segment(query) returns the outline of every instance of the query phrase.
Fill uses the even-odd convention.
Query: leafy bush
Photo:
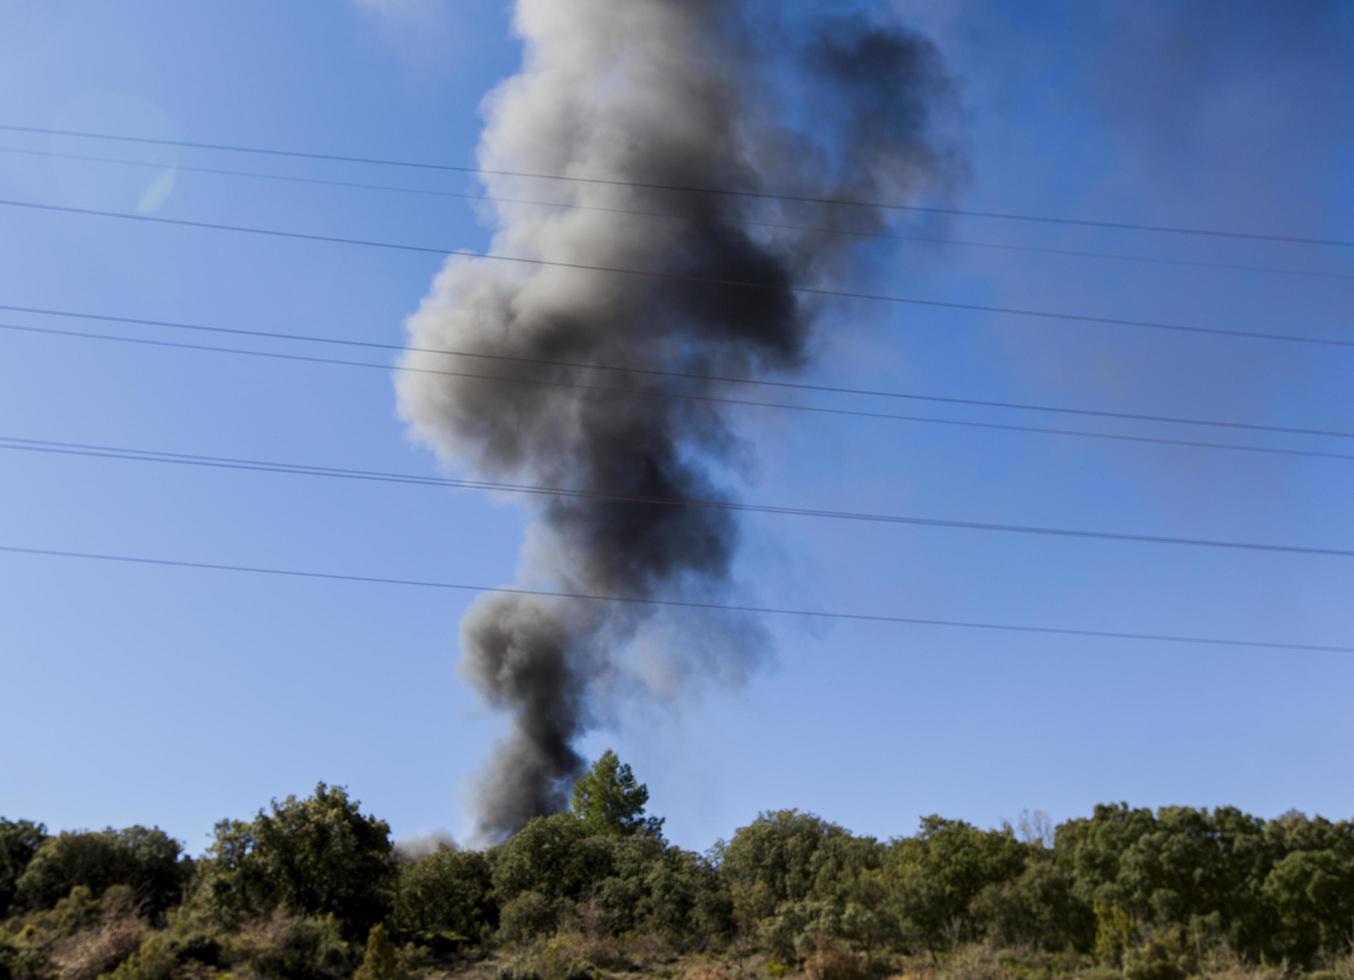
[[[1183,962],[1183,958],[1170,942],[1152,940],[1142,946],[1128,950],[1125,955],[1123,969],[1125,980],[1184,980],[1189,972]]]
[[[362,962],[353,976],[353,980],[402,980],[404,974],[393,946],[384,925],[376,924],[369,934]]]
[[[509,942],[521,942],[552,934],[556,929],[568,907],[563,899],[553,899],[534,891],[526,891],[519,894],[501,908],[499,936]]]
[[[1014,974],[993,948],[986,945],[969,945],[953,952],[945,957],[943,969],[937,974],[945,980],[1006,980]]]
[[[496,971],[496,980],[597,980],[605,969],[627,971],[631,968],[614,943],[573,933],[567,933],[527,945]]]
[[[0,980],[39,980],[49,975],[48,948],[35,936],[35,930],[28,928],[13,936],[0,935]]]
[[[167,937],[161,933],[146,938],[137,950],[108,975],[108,980],[171,980],[178,965],[178,958]]]
[[[364,937],[390,910],[396,867],[387,823],[363,814],[342,788],[320,784],[312,797],[300,801],[293,796],[272,803],[270,811],[260,811],[252,822],[222,821],[202,866],[195,897],[219,923],[232,926],[282,909],[299,915],[336,917],[346,938]]]
[[[97,924],[104,916],[104,902],[94,896],[90,888],[85,885],[77,885],[51,909],[30,918],[31,922],[41,930],[57,937],[68,936]],[[104,895],[110,906],[122,906],[125,901],[125,893],[111,890]]]
[[[820,940],[812,951],[805,959],[803,971],[807,980],[864,980],[868,975],[859,957],[842,944],[828,940]]]
[[[460,851],[444,846],[416,859],[404,862],[399,869],[392,922],[400,932],[426,942],[439,938],[453,937],[476,942],[497,925],[497,908],[490,896],[492,882],[489,862],[482,853],[471,851]]]
[[[242,961],[254,974],[273,980],[330,980],[348,975],[352,968],[352,950],[344,940],[339,926],[334,917],[299,917],[277,912],[271,918],[251,923],[242,929],[231,958]]]

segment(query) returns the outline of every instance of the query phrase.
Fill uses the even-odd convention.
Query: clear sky
[[[768,808],[805,807],[866,834],[899,835],[932,811],[990,826],[1032,808],[1064,819],[1103,801],[1239,806],[1267,816],[1294,808],[1347,818],[1354,809],[1354,657],[879,625],[777,620],[774,657],[737,687],[696,684],[672,702],[624,701],[584,743],[588,755],[610,745],[635,766],[674,841],[702,849]],[[324,781],[345,785],[402,837],[438,829],[466,833],[465,792],[504,723],[456,678],[456,624],[471,596],[392,587],[125,566],[0,555],[0,812],[66,828],[157,823],[199,851],[215,822]],[[896,13],[937,40],[959,84],[969,176],[951,203],[963,208],[1354,239],[1354,18],[1348,5],[1232,3],[1001,3],[908,1]],[[0,0],[0,122],[459,164],[473,160],[481,98],[519,65],[507,5],[489,0],[330,0],[326,3]],[[759,503],[1354,549],[1354,460],[1286,457],[746,409],[729,415],[747,450],[738,492]],[[738,579],[765,604],[1080,628],[1348,645],[1354,642],[1353,559],[745,516]],[[529,515],[517,501],[464,491],[0,451],[0,544],[492,584],[511,580]],[[994,315],[857,303],[828,306],[808,378],[856,387],[1354,431],[1354,350],[1014,319]],[[0,435],[430,474],[440,470],[396,419],[391,373],[0,331]],[[394,342],[440,264],[438,257],[0,208],[0,303]],[[868,280],[874,290],[942,300],[1349,338],[1354,250],[957,218],[901,225],[903,234],[1335,273],[1318,277],[899,242],[880,255]],[[465,191],[464,176],[0,133],[0,197],[474,250],[489,236],[463,200],[176,172],[176,165],[234,168]],[[877,401],[817,400],[842,407],[1351,453],[1354,442]],[[8,313],[0,322],[184,341],[172,330]],[[153,169],[10,153],[8,148],[96,154],[159,162]],[[248,339],[237,346],[332,354]]]

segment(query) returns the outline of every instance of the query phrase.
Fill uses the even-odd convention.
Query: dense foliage
[[[915,834],[884,841],[860,836],[811,814],[790,810],[765,813],[702,856],[665,842],[660,821],[645,814],[649,792],[610,751],[578,782],[571,812],[537,818],[495,848],[463,851],[447,843],[410,855],[393,848],[387,824],[363,812],[343,789],[319,785],[311,796],[275,801],[249,821],[222,820],[205,855],[192,862],[165,833],[144,828],[55,834],[28,820],[0,823],[0,980],[157,980],[220,973],[315,980],[359,974],[365,980],[407,977],[425,968],[455,969],[485,955],[535,958],[500,966],[501,975],[570,976],[626,965],[623,949],[662,949],[669,958],[705,956],[781,975],[799,967],[812,976],[883,975],[909,959],[955,975],[1007,976],[999,950],[1020,950],[1025,974],[1042,962],[1041,975],[1127,976],[1141,980],[1206,975],[1218,961],[1279,976],[1329,966],[1354,973],[1354,825],[1291,813],[1268,821],[1231,809],[1097,807],[1092,815],[1058,825],[984,830],[960,821],[925,816]]]
[[[362,936],[389,913],[396,868],[388,824],[363,814],[343,789],[321,784],[309,799],[274,800],[269,811],[261,810],[251,822],[225,820],[216,825],[216,836],[203,861],[194,897],[219,923],[233,925],[268,914],[280,908],[307,915],[332,915],[350,935]]]
[[[134,826],[120,830],[108,829],[96,832],[63,833],[42,839],[14,883],[14,901],[24,908],[49,908],[79,885],[99,894],[114,884],[128,885],[138,906],[151,917],[156,917],[178,902],[191,871],[191,863],[182,859],[180,844],[158,829]]]

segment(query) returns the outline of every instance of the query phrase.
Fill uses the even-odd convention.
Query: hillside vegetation
[[[1291,813],[1268,821],[1229,808],[1143,810],[1116,803],[1053,827],[1038,819],[992,831],[936,816],[924,817],[913,835],[880,841],[795,810],[765,813],[702,855],[666,843],[661,820],[645,814],[649,793],[610,751],[576,784],[572,811],[535,819],[498,847],[467,851],[446,843],[398,849],[385,822],[362,811],[343,789],[319,784],[312,796],[276,801],[249,820],[222,820],[206,853],[193,860],[163,831],[141,827],[50,834],[34,821],[0,819],[0,980],[162,980],[243,976],[299,980],[397,980],[446,975],[548,980],[616,975],[715,978],[805,976],[825,980],[877,977],[1122,977],[1144,980],[1305,976],[1354,979],[1354,825]]]

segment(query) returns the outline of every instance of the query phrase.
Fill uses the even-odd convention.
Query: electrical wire
[[[1338,247],[1354,247],[1354,240],[1322,238],[1194,227],[1062,217],[998,211],[927,206],[790,193],[630,180],[600,176],[582,176],[494,169],[437,163],[249,146],[9,124],[0,124],[0,131],[59,136],[304,159],[398,167],[422,170],[486,175],[755,199],[983,218],[1046,224],[1055,224],[1197,236]]]
[[[1354,558],[1354,550],[1190,537],[1139,534],[1123,532],[931,518],[903,515],[762,505],[712,499],[667,498],[530,485],[466,481],[350,469],[141,450],[0,436],[0,448],[154,462],[169,462],[230,468],[405,483],[419,482],[434,486],[481,489],[640,504],[738,511],[958,530],[1020,534],[1144,544],[1296,554],[1306,556]]]
[[[23,313],[200,332],[306,342],[399,352],[426,353],[510,363],[614,372],[647,377],[659,377],[817,393],[842,394],[968,406],[1169,424],[1321,437],[1354,438],[1354,431],[1349,431],[1095,409],[924,394],[833,385],[667,370],[584,361],[575,361],[398,344],[277,331],[265,331],[49,308],[0,303],[0,310]],[[105,335],[71,332],[76,336],[101,337]],[[37,332],[37,328],[9,326],[13,328]],[[808,407],[795,405],[796,409],[804,410]],[[754,403],[769,406],[773,403]]]
[[[1354,348],[1354,340],[1206,327],[1196,325],[928,299],[878,293],[779,284],[562,261],[344,237],[85,208],[15,200],[0,200],[3,206],[263,236],[467,258],[544,267],[552,267],[709,286],[726,287],[821,297],[901,304],[929,308],[988,313],[1052,321],[1089,323],[1099,326],[1127,327],[1186,334],[1216,336],[1340,348]]]
[[[668,399],[829,415],[990,430],[1094,439],[1118,442],[1337,460],[1354,460],[1354,454],[1181,439],[932,417],[775,402],[654,389],[621,388],[568,381],[496,375],[307,355],[170,341],[153,338],[126,337],[45,327],[0,323],[0,330],[203,352],[229,354],[318,364],[445,376],[486,382],[591,391],[631,397]]]
[[[342,188],[458,199],[474,202],[531,206],[560,210],[598,212],[673,221],[687,221],[687,216],[649,210],[519,198],[304,176],[239,170],[22,148],[0,147],[1,153],[119,165]],[[1347,273],[1234,263],[979,241],[969,239],[854,230],[834,227],[756,220],[741,220],[733,223],[739,226],[832,235],[868,240],[886,240],[1133,263],[1316,278],[1354,280],[1354,273]]]
[[[0,553],[163,567],[418,588],[502,594],[601,603],[612,603],[747,614],[923,626],[1132,641],[1326,653],[1354,653],[1354,647],[1347,646],[1073,628],[901,616],[896,615],[718,603],[687,600],[478,585],[440,581],[161,558],[136,555],[91,552],[0,544]]]

